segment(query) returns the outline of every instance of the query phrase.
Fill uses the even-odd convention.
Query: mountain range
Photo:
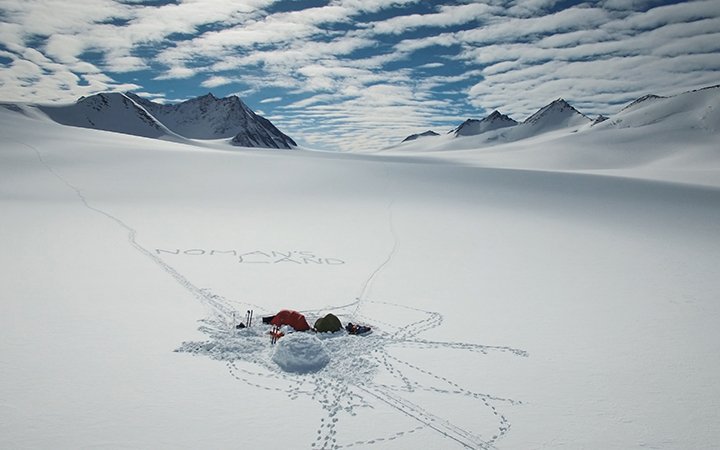
[[[560,98],[536,111],[523,122],[519,122],[496,110],[489,115],[482,119],[468,119],[457,127],[447,133],[455,138],[482,135],[489,141],[501,141],[505,142],[518,140],[538,135],[544,133],[573,126],[580,126],[592,123],[592,119],[581,113],[566,101]],[[403,142],[439,134],[430,130],[422,134],[408,136]]]
[[[503,114],[496,110],[488,116],[480,120],[474,119],[468,119],[456,128],[449,132],[457,136],[468,136],[480,134],[485,132],[517,125],[518,122]]]
[[[102,93],[80,98],[75,104],[51,105],[32,105],[4,104],[5,107],[22,112],[27,115],[45,115],[57,123],[71,126],[109,131],[151,138],[179,141],[196,140],[226,140],[233,145],[247,147],[290,149],[297,147],[295,141],[276,128],[271,122],[253,111],[236,96],[217,98],[210,94],[175,104],[160,104],[131,93]]]
[[[602,115],[592,119],[579,111],[562,98],[557,99],[537,111],[522,122],[518,122],[496,110],[483,119],[469,119],[442,136],[430,130],[421,134],[408,136],[397,148],[410,150],[417,149],[425,150],[432,149],[477,148],[519,141],[539,136],[546,133],[564,130],[562,134],[613,129],[636,128],[663,123],[663,132],[697,130],[718,134],[720,130],[720,84],[667,97],[655,95],[645,95],[630,103],[613,116],[607,117]]]
[[[174,104],[161,104],[132,93],[101,93],[81,98],[73,104],[45,105],[13,103],[0,103],[1,107],[35,118],[48,119],[64,125],[108,131],[150,138],[182,142],[218,141],[241,147],[292,149],[297,146],[294,140],[280,131],[270,121],[254,112],[236,96],[218,98],[210,94]],[[549,133],[562,134],[613,129],[636,128],[663,122],[662,132],[695,130],[702,129],[717,133],[720,96],[720,85],[670,96],[646,95],[632,102],[610,117],[598,116],[594,120],[579,111],[562,98],[558,98],[540,109],[521,123],[496,110],[482,119],[469,119],[442,136],[431,130],[407,136],[397,148],[423,151],[435,149],[478,148],[520,141]]]
[[[431,136],[438,136],[439,134],[431,130],[429,130],[422,133],[414,134],[410,135],[403,140],[402,142],[404,142],[416,140],[419,138]]]
[[[619,108],[615,114],[590,118],[580,112],[563,99],[558,99],[541,108],[524,121],[514,125],[508,120],[501,119],[502,113],[494,112],[482,120],[469,120],[443,135],[427,135],[383,149],[382,152],[419,153],[447,158],[470,154],[480,163],[492,166],[573,170],[593,168],[611,169],[629,166],[667,165],[673,168],[691,166],[699,161],[707,167],[713,167],[720,158],[720,84],[669,96],[646,95]],[[704,173],[713,174],[710,169]]]

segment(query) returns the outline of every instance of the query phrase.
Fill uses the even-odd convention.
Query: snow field
[[[719,352],[717,335],[720,199],[716,188],[629,179],[646,169],[616,165],[626,179],[560,172],[481,168],[472,152],[440,156],[366,156],[313,153],[225,152],[60,126],[0,114],[0,203],[3,213],[1,264],[5,289],[0,317],[0,446],[11,448],[109,448],[288,447],[276,432],[280,428],[304,448],[615,448],[712,448],[717,441]],[[346,322],[369,323],[375,332],[367,336],[316,335],[329,358],[310,373],[289,372],[273,360],[274,349],[258,317],[289,307],[301,310],[310,322],[330,311]],[[343,260],[337,265],[282,261],[286,254]],[[254,308],[257,326],[236,331],[231,320]],[[695,154],[713,168],[712,151]]]

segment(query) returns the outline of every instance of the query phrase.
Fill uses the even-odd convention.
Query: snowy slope
[[[210,94],[176,104],[167,105],[155,103],[131,93],[126,94],[151,112],[155,117],[173,131],[183,136],[194,139],[210,139],[233,138],[232,142],[237,145],[248,147],[280,148],[289,149],[295,147],[296,143],[277,129],[270,121],[256,114],[236,96],[219,99]]]
[[[598,129],[615,128],[636,128],[663,123],[664,126],[673,130],[687,130],[696,129],[700,132],[720,133],[720,85],[668,97],[662,97],[651,95],[642,97],[621,110],[609,120],[598,126]]]
[[[145,110],[125,95],[120,93],[104,93],[82,98],[74,104],[53,106],[49,105],[39,105],[35,107],[53,120],[64,125],[102,130],[151,138],[161,138],[172,139],[176,135]]]
[[[487,150],[366,155],[304,152],[217,151],[102,131],[67,127],[0,109],[0,209],[3,213],[0,261],[0,448],[326,448],[493,448],[712,449],[720,439],[720,386],[719,278],[720,254],[720,190],[692,184],[701,168],[712,169],[718,186],[717,135],[705,128],[676,134],[684,145],[675,150],[662,121],[642,127],[541,135],[524,148],[518,141],[488,155]],[[324,353],[308,373],[285,371],[258,318],[285,308],[300,309],[310,322],[330,311],[343,320],[374,326],[370,336],[320,335],[312,344]],[[685,184],[638,180],[638,168],[659,163],[658,151],[687,171]],[[621,178],[560,171],[569,168],[607,166],[605,148]],[[242,331],[232,327],[252,308],[257,325]],[[702,104],[715,108],[709,90],[695,96],[689,114]],[[524,165],[527,170],[491,168],[492,157],[500,165]]]
[[[653,94],[647,94],[635,100],[623,108],[622,111],[629,111],[638,108],[642,108],[646,106],[650,103],[667,98]]]

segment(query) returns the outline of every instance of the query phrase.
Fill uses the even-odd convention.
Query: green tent
[[[314,329],[318,332],[334,332],[338,331],[342,329],[342,325],[339,319],[334,315],[334,314],[330,313],[325,316],[320,318],[316,321],[314,325]]]

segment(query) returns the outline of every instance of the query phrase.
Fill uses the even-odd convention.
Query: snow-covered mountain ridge
[[[249,147],[283,148],[288,149],[296,146],[295,142],[289,137],[278,130],[271,122],[255,113],[236,96],[217,98],[210,93],[206,95],[179,103],[166,105],[153,102],[128,92],[127,96],[146,109],[155,117],[176,133],[192,139],[213,139],[232,138],[232,144]]]
[[[87,97],[81,97],[75,104],[65,105],[40,105],[34,106],[54,121],[64,125],[103,130],[151,138],[166,138],[174,135],[171,131],[147,111],[136,104],[129,98],[122,94],[114,93],[102,93]]]
[[[591,122],[591,119],[584,115],[563,99],[559,98],[542,108],[523,122],[522,125],[526,127],[533,127],[540,131],[546,131],[573,126],[584,125]]]
[[[268,120],[254,112],[236,96],[219,99],[210,94],[175,104],[164,105],[149,100],[132,93],[102,93],[80,98],[75,104],[51,105],[4,105],[8,108],[28,114],[29,110],[37,110],[56,122],[65,125],[109,131],[145,137],[179,141],[190,139],[208,140],[229,139],[230,144],[246,147],[289,149],[296,147],[295,141],[280,131]]]
[[[486,117],[481,119],[468,119],[457,127],[447,133],[457,138],[470,136],[485,135],[489,142],[502,142],[513,141],[572,126],[581,126],[592,122],[592,120],[580,112],[563,99],[559,98],[535,112],[523,122],[519,122],[496,110]],[[410,135],[401,142],[405,142],[429,135]]]
[[[494,147],[504,144],[543,141],[593,140],[589,137],[605,130],[619,130],[644,128],[633,134],[632,139],[654,139],[660,135],[671,133],[670,140],[676,140],[678,132],[699,133],[707,140],[709,134],[717,136],[720,131],[720,85],[670,96],[646,95],[632,102],[610,117],[599,116],[593,120],[576,109],[561,97],[541,108],[522,122],[517,122],[497,111],[480,120],[469,119],[443,136],[430,136],[414,142],[404,142],[392,148],[405,151],[422,151],[476,149]],[[623,142],[631,136],[624,131],[624,137],[617,136],[619,142]],[[643,127],[654,126],[652,131]]]
[[[456,128],[449,132],[457,136],[468,136],[480,134],[485,132],[517,125],[518,122],[506,115],[500,113],[499,111],[495,110],[488,116],[480,120],[474,119],[468,119]]]
[[[422,133],[413,134],[405,138],[403,141],[404,142],[415,140],[419,138],[431,136],[439,136],[439,134],[431,130],[428,130]]]

